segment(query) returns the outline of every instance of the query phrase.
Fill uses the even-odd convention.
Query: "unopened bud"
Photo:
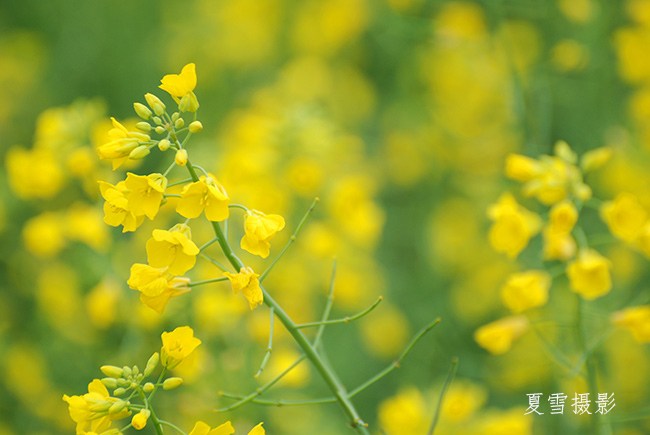
[[[192,133],[197,133],[201,131],[202,131],[203,127],[202,123],[199,121],[193,121],[189,126],[189,131]]]
[[[165,128],[161,126],[156,126],[154,130],[157,134],[161,135],[165,132]]]
[[[161,118],[157,116],[154,116],[152,119],[154,123],[158,126],[161,126],[162,124],[163,123]]]
[[[164,103],[156,96],[150,93],[145,94],[145,99],[147,103],[151,108],[156,115],[161,116],[165,111],[166,107]]]
[[[128,404],[128,402],[123,400],[119,400],[112,404],[108,410],[109,415],[110,414],[116,414],[123,410]]]
[[[174,123],[178,118],[179,120],[180,114],[179,112],[178,112],[174,112],[171,116],[171,119]]]
[[[143,387],[143,391],[148,394],[149,393],[153,391],[155,387],[153,383],[149,382],[146,382]]]
[[[189,92],[189,93],[183,96],[180,101],[178,107],[181,112],[195,112],[199,108],[199,104],[198,100],[196,96],[193,92]]]
[[[119,367],[110,365],[105,365],[100,367],[100,369],[106,376],[116,378],[121,378],[123,374],[123,369]]]
[[[126,366],[122,367],[123,373],[124,378],[130,378],[132,375],[132,370],[130,367]]]
[[[133,106],[136,113],[141,119],[147,120],[151,118],[152,114],[151,110],[143,104],[139,103],[140,102],[135,102]]]
[[[147,122],[143,121],[136,123],[136,128],[139,130],[147,133],[151,131],[152,130],[152,126]]]
[[[145,145],[141,145],[132,150],[129,155],[129,158],[135,160],[143,159],[145,157],[149,154],[150,154],[150,149],[149,147]]]
[[[181,129],[185,124],[185,122],[183,118],[178,118],[174,123],[175,128],[177,129]]]
[[[130,386],[130,381],[127,380],[123,378],[119,378],[118,380],[117,378],[117,386],[122,388],[126,388]]]
[[[183,384],[183,379],[179,377],[173,377],[166,379],[163,383],[163,389],[165,390],[169,390],[174,389],[178,387]]]
[[[120,396],[124,394],[125,394],[126,390],[125,388],[120,388],[122,387],[115,389],[113,393],[114,396]]]
[[[155,370],[158,365],[159,361],[159,354],[160,353],[156,352],[148,359],[146,366],[145,365],[144,376],[148,376]],[[166,142],[169,143],[169,141]]]
[[[91,412],[95,412],[100,413],[108,411],[112,404],[111,402],[107,401],[101,401],[90,404],[88,408]]]
[[[188,159],[188,155],[187,150],[183,149],[181,149],[176,152],[175,159],[175,163],[179,166],[185,166],[187,163]]]
[[[146,425],[149,417],[151,413],[152,412],[147,409],[142,409],[139,413],[135,414],[132,419],[131,424],[134,429],[139,430],[143,429]]]
[[[158,142],[158,147],[161,151],[165,151],[169,149],[171,145],[170,141],[167,139],[163,139]]]
[[[117,386],[117,379],[110,377],[105,377],[107,378],[102,378],[101,381],[107,388],[111,389],[115,389]]]

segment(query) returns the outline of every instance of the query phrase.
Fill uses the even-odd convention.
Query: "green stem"
[[[178,432],[182,434],[187,435],[187,433],[175,425],[170,422],[163,420],[159,420],[159,422],[160,424],[168,426],[174,429]]]
[[[228,278],[226,277],[218,277],[220,278],[216,278],[199,281],[191,282],[188,287],[193,287],[211,283],[220,282],[228,280]]]
[[[275,311],[276,315],[291,335],[331,390],[345,413],[350,420],[350,425],[360,433],[366,435],[370,434],[367,428],[367,424],[360,417],[355,407],[351,401],[347,391],[334,371],[329,368],[322,360],[320,356],[304,334],[297,328],[295,323],[283,309],[270,295],[262,286],[260,286],[263,293],[264,303]],[[220,225],[216,222],[211,222],[213,228],[219,243],[226,257],[235,269],[240,270],[245,264],[236,256],[225,237]],[[195,181],[198,181],[198,177],[191,162],[188,159],[187,166],[189,173]]]
[[[343,318],[322,321],[297,324],[296,327],[300,329],[319,326],[324,325],[328,325],[344,323],[348,323],[363,317],[372,311],[382,302],[383,298],[380,296],[372,305],[360,312],[356,314],[351,316],[347,316]]]
[[[584,354],[584,364],[590,397],[596,397],[598,389],[597,385],[596,368],[593,361],[592,352],[588,344],[588,329],[584,317],[584,311],[585,301],[577,294],[576,317],[579,344]],[[591,433],[599,435],[605,435],[607,433],[601,424],[601,415],[597,414],[588,420],[591,422]]]
[[[447,391],[453,380],[455,376],[458,363],[458,358],[454,357],[451,362],[451,365],[449,371],[442,388],[431,425],[426,435],[433,435],[439,419],[442,407],[442,404]]]
[[[269,337],[268,344],[263,358],[260,366],[254,377],[257,378],[261,375],[267,364],[270,358],[272,350],[273,343],[274,325],[274,319],[275,317],[273,308],[270,308],[270,316]]]

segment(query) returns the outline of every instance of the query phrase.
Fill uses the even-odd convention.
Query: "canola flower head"
[[[199,108],[199,104],[194,92],[197,82],[196,67],[194,63],[189,63],[182,68],[180,74],[166,74],[161,80],[161,84],[159,88],[169,93],[179,105],[179,110],[187,112],[195,112]]]
[[[623,192],[618,194],[613,201],[606,202],[602,205],[600,210],[601,216],[607,225],[611,233],[618,238],[629,243],[634,242],[641,234],[648,220],[648,214],[635,195]]]
[[[167,268],[156,268],[149,265],[136,263],[131,268],[130,276],[127,282],[129,287],[140,292],[140,300],[146,305],[159,313],[163,312],[167,304],[171,298],[179,296],[190,291],[189,284],[191,279],[184,277],[174,276],[167,272]]]
[[[608,259],[604,257],[596,251],[591,249],[585,249],[580,252],[575,260],[568,265],[567,272],[571,289],[580,295],[585,299],[592,300],[607,294],[610,290],[612,285],[610,270],[611,265]]]
[[[144,220],[144,214],[139,216],[133,213],[129,205],[128,197],[129,191],[124,180],[114,185],[103,181],[99,181],[100,192],[105,201],[103,206],[104,214],[104,222],[108,225],[115,227],[123,225],[123,232],[135,231],[141,225]]]
[[[182,275],[193,267],[195,264],[199,249],[191,239],[191,233],[189,227],[184,224],[177,224],[169,230],[154,229],[152,233],[152,237],[147,241],[146,246],[147,257],[149,265],[155,268],[168,268],[167,271],[173,275]]]
[[[539,216],[519,205],[513,196],[509,192],[501,195],[496,204],[493,204],[488,210],[488,216],[493,222],[489,232],[489,240],[493,248],[498,252],[504,253],[511,258],[515,258],[527,245],[529,241],[534,235],[538,233],[541,227],[541,220]]]
[[[150,141],[150,137],[146,134],[138,132],[132,132],[114,118],[110,117],[113,127],[108,134],[111,140],[97,148],[100,159],[105,160],[111,160],[113,169],[114,170],[120,167],[129,157],[132,151],[142,144]]]
[[[482,326],[475,331],[474,336],[475,341],[483,348],[494,355],[499,355],[507,353],[511,349],[513,342],[527,331],[529,326],[528,319],[522,315],[517,315],[503,318]]]
[[[546,304],[548,300],[549,290],[551,283],[551,278],[549,274],[540,270],[530,270],[528,271],[512,274],[501,289],[501,296],[504,303],[513,313],[520,313],[532,308],[540,307]]]
[[[260,286],[259,279],[259,274],[255,273],[251,267],[242,267],[239,273],[224,272],[223,275],[227,277],[231,283],[232,288],[235,293],[242,292],[242,293],[248,302],[251,310],[263,303],[263,293]]]
[[[88,393],[81,395],[76,395],[72,396],[64,395],[63,400],[68,403],[68,408],[70,416],[77,425],[77,433],[95,432],[98,433],[111,429],[112,420],[115,420],[127,417],[130,413],[127,408],[122,408],[119,412],[111,413],[109,411],[113,405],[123,401],[120,399],[110,396],[106,387],[99,379],[95,379],[88,384]]]
[[[241,240],[240,244],[241,248],[253,254],[263,258],[267,258],[270,252],[270,239],[278,232],[284,228],[285,222],[282,216],[274,214],[266,214],[257,210],[248,210],[245,216],[244,225],[245,233]]]
[[[186,358],[201,344],[201,340],[195,337],[193,329],[187,325],[175,328],[172,332],[163,332],[161,336],[162,344],[160,355],[162,365],[168,369],[172,369],[182,362]]]
[[[134,215],[139,216],[144,215],[153,220],[158,213],[168,181],[162,174],[155,173],[144,176],[137,175],[132,173],[127,173],[127,177],[125,181],[125,186],[128,192],[126,196],[130,210]]]
[[[612,314],[611,320],[615,325],[626,329],[631,333],[635,340],[641,343],[650,343],[650,305],[643,305],[623,309]]]
[[[211,173],[209,176],[202,175],[198,181],[186,185],[181,192],[181,197],[177,204],[176,211],[182,216],[188,218],[195,218],[204,213],[207,219],[214,222],[218,222],[226,220],[229,216],[229,197],[224,187],[217,180]]]

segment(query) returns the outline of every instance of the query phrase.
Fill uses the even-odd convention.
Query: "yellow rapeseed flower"
[[[612,234],[624,241],[632,243],[639,236],[645,225],[647,220],[647,213],[636,196],[629,193],[619,193],[614,200],[604,203],[601,208],[601,215]]]
[[[252,268],[248,267],[242,267],[239,273],[234,274],[228,272],[224,272],[223,275],[227,277],[230,281],[234,292],[238,292],[241,291],[248,302],[251,310],[263,303],[263,295],[259,281],[259,275],[254,272]]]
[[[563,201],[556,204],[551,208],[549,216],[549,226],[553,232],[569,233],[573,228],[578,218],[578,211],[571,201]]]
[[[162,342],[162,346],[160,354],[161,362],[164,367],[171,369],[175,367],[179,364],[186,358],[201,344],[201,340],[195,337],[193,329],[187,325],[175,328],[172,332],[163,332],[161,336]]]
[[[179,110],[184,111],[195,112],[199,108],[199,104],[195,94],[193,92],[197,84],[196,67],[194,63],[189,63],[183,67],[180,74],[169,74],[164,76],[161,80],[161,84],[159,88],[169,93],[179,105]]]
[[[246,214],[244,224],[245,234],[242,238],[240,244],[241,248],[253,254],[263,258],[267,258],[270,252],[270,244],[269,240],[278,232],[284,228],[285,222],[282,216],[273,214],[268,215],[256,210],[249,210]]]
[[[136,216],[146,215],[148,218],[153,220],[157,214],[167,185],[167,179],[161,174],[155,173],[144,176],[136,175],[132,173],[127,173],[125,184],[127,190],[126,197],[127,197],[129,210]]]
[[[430,415],[426,401],[421,392],[415,388],[411,387],[400,390],[398,394],[385,400],[380,404],[378,412],[379,424],[383,431],[389,435],[412,434],[422,434],[426,432],[430,423]]]
[[[526,246],[531,238],[539,231],[541,224],[541,219],[534,213],[519,205],[511,194],[505,193],[500,197],[498,201],[489,208],[488,215],[494,222],[489,232],[489,240],[494,249],[498,252],[505,253],[508,257],[513,258],[517,256]]]
[[[513,312],[520,313],[528,309],[542,306],[546,304],[548,300],[548,295],[551,282],[551,278],[549,274],[543,271],[537,270],[530,270],[525,272],[515,273],[510,276],[501,290],[501,298],[505,305]]]
[[[482,326],[475,331],[474,336],[475,341],[483,348],[494,355],[504,354],[510,350],[514,341],[526,332],[529,326],[527,318],[521,315],[503,318]]]
[[[140,291],[140,300],[145,304],[159,313],[163,312],[167,304],[171,298],[184,294],[190,291],[189,284],[190,278],[174,276],[168,273],[166,268],[155,268],[148,265],[136,263],[131,268],[130,276],[127,282],[130,288]]]
[[[211,429],[209,425],[202,421],[198,421],[188,435],[231,435],[235,433],[235,430],[230,421],[227,422],[213,429]],[[263,423],[260,423],[257,425],[248,432],[248,435],[265,435],[265,431],[263,427],[262,428]]]
[[[214,176],[210,175],[200,177],[199,181],[188,184],[183,189],[176,210],[179,214],[187,218],[195,218],[205,211],[206,218],[211,221],[222,221],[228,218],[229,214],[228,204],[229,198],[225,188],[218,182]]]
[[[146,426],[149,416],[151,415],[151,411],[147,409],[142,409],[142,410],[133,416],[132,421],[131,423],[133,428],[137,430],[141,430]]]
[[[91,432],[100,433],[110,429],[112,420],[120,419],[129,415],[128,409],[124,406],[119,412],[113,413],[109,413],[109,409],[116,403],[122,400],[110,396],[108,390],[99,379],[94,379],[88,386],[88,393],[81,396],[77,395],[73,396],[64,395],[62,399],[68,403],[70,416],[77,424],[77,433],[84,433]]]
[[[539,162],[533,158],[518,154],[510,154],[506,157],[505,170],[505,175],[509,178],[522,182],[527,182],[535,178],[541,173],[541,167]]]
[[[113,169],[117,169],[128,159],[131,152],[140,145],[150,141],[150,137],[144,133],[136,132],[131,132],[119,122],[115,118],[111,118],[113,127],[108,133],[110,141],[98,147],[97,151],[101,160],[112,160],[112,165]]]
[[[567,266],[567,273],[571,289],[575,292],[581,295],[584,299],[591,300],[597,298],[606,294],[610,291],[612,284],[610,272],[610,262],[595,250],[585,249],[579,253],[578,258]]]
[[[578,218],[578,212],[572,202],[565,200],[554,205],[549,214],[549,222],[543,231],[544,248],[543,249],[545,260],[561,260],[565,261],[573,257],[576,251],[576,243],[571,233]]]
[[[614,324],[629,330],[632,334],[635,340],[641,343],[650,343],[650,305],[643,305],[641,306],[630,307],[613,313],[612,320]]]
[[[115,185],[101,181],[99,181],[100,190],[101,194],[105,201],[103,208],[104,210],[104,222],[108,225],[115,227],[123,225],[123,232],[135,231],[142,223],[144,219],[144,215],[137,216],[129,209],[129,202],[127,198],[128,190],[124,181],[119,182]]]
[[[163,230],[157,229],[153,230],[152,237],[146,242],[146,248],[148,264],[156,268],[168,268],[168,272],[173,275],[182,275],[194,266],[199,249],[191,239],[191,232],[188,226],[184,224],[177,224],[169,230]]]

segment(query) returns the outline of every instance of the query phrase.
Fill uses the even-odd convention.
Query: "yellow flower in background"
[[[251,310],[263,303],[263,293],[260,287],[259,279],[259,274],[255,273],[251,267],[242,267],[239,273],[234,274],[229,272],[224,272],[223,275],[227,277],[231,282],[232,288],[235,293],[241,291],[248,302]]]
[[[127,177],[124,182],[127,190],[126,196],[129,210],[136,216],[146,215],[149,219],[153,220],[157,214],[167,185],[167,179],[161,174],[155,173],[144,176],[137,175],[132,173],[127,173]]]
[[[466,421],[475,415],[478,410],[483,406],[487,398],[487,390],[483,387],[473,383],[463,380],[454,380],[447,392],[442,403],[441,412],[441,421],[445,421],[457,423]]]
[[[595,250],[587,249],[580,252],[577,259],[570,263],[567,269],[567,273],[571,289],[575,292],[581,295],[584,299],[591,300],[597,298],[606,294],[610,291],[612,284],[610,272],[610,262]]]
[[[518,154],[510,154],[506,157],[505,170],[505,174],[507,177],[520,182],[527,182],[538,176],[541,172],[541,166],[539,162],[533,158]]]
[[[181,215],[187,218],[195,218],[205,211],[206,218],[211,221],[222,221],[228,218],[229,214],[228,204],[229,198],[225,188],[218,182],[214,176],[210,175],[200,177],[199,181],[191,183],[185,186],[181,193],[181,197],[177,204],[176,211]]]
[[[168,268],[169,273],[175,275],[182,275],[194,266],[199,249],[191,239],[191,232],[189,227],[184,224],[177,224],[169,230],[154,229],[152,233],[152,237],[146,242],[146,248],[148,264],[156,268]]]
[[[551,208],[549,216],[549,226],[551,231],[559,233],[570,233],[578,219],[578,212],[572,202],[568,201],[563,201],[556,204]]]
[[[528,309],[542,306],[546,304],[548,300],[549,290],[551,283],[551,278],[549,274],[543,271],[537,270],[531,270],[523,272],[512,274],[501,289],[501,297],[505,306],[515,313],[520,313]]]
[[[242,238],[240,244],[241,248],[253,254],[263,258],[267,258],[270,252],[270,244],[269,240],[278,232],[284,228],[285,222],[283,216],[272,214],[268,215],[262,212],[255,210],[248,210],[245,217],[244,224],[245,234]]]
[[[522,315],[503,318],[482,326],[475,331],[474,336],[475,341],[483,348],[494,355],[499,355],[504,354],[510,350],[514,341],[526,332],[529,326],[528,319]]]
[[[596,170],[600,168],[610,161],[614,154],[613,148],[608,147],[602,147],[593,149],[585,153],[581,158],[580,165],[582,169],[585,173],[590,172]]]
[[[132,424],[133,428],[137,430],[141,430],[146,426],[148,419],[152,412],[147,409],[142,409],[142,410],[133,416],[131,424]]]
[[[92,432],[99,433],[110,429],[112,420],[124,418],[130,414],[126,407],[122,407],[120,411],[112,413],[108,412],[115,403],[122,402],[119,398],[110,397],[107,389],[99,379],[94,379],[88,386],[88,393],[81,396],[70,396],[64,395],[62,399],[68,403],[70,416],[77,424],[77,433],[83,433]]]
[[[64,231],[64,223],[59,215],[53,212],[45,212],[28,220],[23,227],[22,234],[23,239],[26,249],[33,255],[46,258],[56,256],[66,245],[66,241]]]
[[[511,194],[507,193],[501,195],[497,203],[492,205],[488,210],[488,215],[493,222],[489,232],[489,240],[493,248],[498,252],[505,253],[508,257],[513,258],[517,256],[526,246],[531,238],[538,232],[541,226],[541,220],[539,216],[519,205]]]
[[[128,159],[131,152],[136,149],[139,145],[144,144],[150,141],[150,137],[144,133],[138,132],[131,132],[114,118],[110,117],[113,127],[108,133],[110,141],[96,148],[101,160],[112,160],[112,167],[114,170],[118,168]]]
[[[162,346],[160,354],[161,362],[164,367],[171,369],[175,367],[179,364],[186,358],[201,344],[201,340],[195,337],[193,329],[187,325],[175,328],[172,332],[163,332],[161,336],[162,342]]]
[[[131,268],[130,276],[127,282],[130,288],[141,292],[140,299],[143,303],[159,313],[163,312],[167,304],[172,297],[177,297],[190,291],[189,285],[190,281],[189,278],[174,276],[168,273],[166,268],[155,268],[148,265],[136,263]]]
[[[159,88],[169,93],[173,97],[179,99],[191,92],[195,89],[197,83],[196,68],[195,63],[189,63],[183,67],[180,74],[169,74],[164,76],[161,80],[161,84]]]
[[[61,189],[65,181],[64,172],[57,162],[57,157],[53,150],[47,149],[36,149],[28,150],[18,147],[11,147],[6,155],[5,166],[7,173],[9,183],[14,193],[19,197],[23,199],[38,198],[50,198],[57,194]]]
[[[144,220],[144,215],[136,216],[129,208],[129,202],[127,198],[128,190],[124,181],[119,182],[115,185],[101,181],[99,181],[100,190],[101,194],[105,201],[103,208],[104,212],[104,222],[108,225],[115,227],[123,225],[123,232],[135,231],[141,225]]]
[[[378,412],[379,420],[379,424],[383,431],[388,435],[417,434],[425,434],[430,423],[430,413],[425,399],[420,391],[415,388],[411,387],[399,391],[398,394],[385,400],[380,404]]]
[[[601,216],[607,225],[611,233],[622,240],[630,243],[635,241],[642,231],[647,221],[648,217],[647,213],[636,196],[629,193],[619,193],[614,200],[604,203],[601,208]]]
[[[213,429],[211,429],[209,425],[202,421],[198,421],[194,427],[188,435],[231,435],[235,433],[235,430],[230,421],[227,422]],[[265,431],[263,427],[262,428],[263,423],[260,423],[257,425],[248,432],[248,435],[265,435]]]
[[[625,328],[631,332],[635,340],[641,343],[650,343],[650,305],[643,305],[641,306],[630,307],[613,313],[612,320],[615,325]]]
[[[551,209],[549,215],[549,221],[543,231],[544,248],[543,246],[544,259],[549,260],[560,260],[565,261],[573,257],[576,251],[576,243],[571,233],[578,218],[578,212],[572,202],[565,200],[554,205]]]

